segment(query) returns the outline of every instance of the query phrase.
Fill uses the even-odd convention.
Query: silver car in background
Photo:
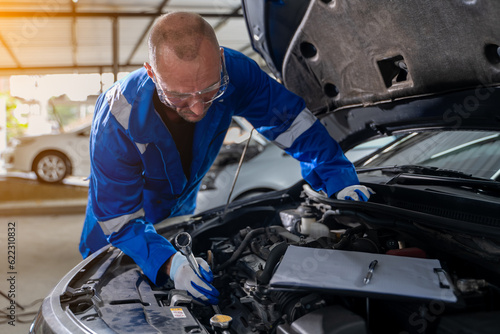
[[[220,152],[214,163],[202,182],[198,196],[196,212],[201,212],[227,203],[236,200],[258,195],[272,191],[284,189],[301,180],[300,163],[275,145],[270,142],[257,132],[252,130],[251,124],[242,117],[233,117],[233,121],[229,129]],[[237,180],[232,191],[232,186],[238,167],[239,162],[250,133],[252,133]]]
[[[38,180],[45,183],[59,183],[68,176],[72,175],[85,177],[89,175],[90,166],[89,155],[89,145],[90,125],[86,125],[70,132],[57,134],[51,134],[14,138],[10,140],[7,148],[2,154],[6,171],[34,172]]]

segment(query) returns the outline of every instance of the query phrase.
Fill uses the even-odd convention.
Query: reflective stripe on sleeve
[[[141,154],[145,154],[143,153],[145,152],[148,145],[149,144],[145,144],[137,143],[137,142],[135,143]]]
[[[126,130],[128,129],[132,106],[129,103],[123,94],[122,95],[121,89],[119,84],[115,84],[106,94],[106,99],[109,105],[109,109],[111,113],[122,127]],[[148,144],[143,144],[135,142],[136,146],[142,155],[145,152]]]
[[[145,215],[144,209],[141,209],[133,213],[120,216],[109,220],[103,221],[99,221],[99,225],[100,225],[105,235],[109,235],[114,232],[118,232],[123,226],[131,220]]]
[[[295,119],[290,127],[284,132],[277,137],[274,141],[280,148],[285,149],[291,147],[294,142],[299,136],[310,128],[317,119],[310,111],[309,109],[305,108]]]
[[[106,99],[110,107],[110,111],[111,113],[123,127],[124,129],[128,129],[130,115],[132,107],[127,100],[123,95],[121,91],[121,88],[119,84],[115,84],[106,94]]]

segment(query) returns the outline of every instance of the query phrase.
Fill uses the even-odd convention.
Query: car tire
[[[59,183],[69,174],[70,168],[70,164],[68,158],[63,154],[59,152],[55,151],[47,151],[39,154],[35,159],[33,165],[33,169],[39,181],[45,183]]]

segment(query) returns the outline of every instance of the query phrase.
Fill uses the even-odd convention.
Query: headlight
[[[14,148],[19,145],[20,145],[21,141],[19,139],[15,138],[11,138],[8,143],[8,147]]]
[[[9,141],[8,146],[14,148],[19,146],[23,146],[28,145],[36,141],[35,140],[34,138],[24,137],[20,137],[22,138],[13,138]]]

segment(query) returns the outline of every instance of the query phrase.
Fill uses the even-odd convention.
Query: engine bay
[[[451,250],[452,246],[435,239],[438,233],[415,223],[405,229],[388,228],[390,220],[380,223],[381,218],[359,211],[336,208],[329,199],[307,188],[302,193],[300,205],[276,212],[273,207],[257,205],[249,208],[240,208],[236,216],[231,217],[231,212],[225,215],[223,227],[217,227],[218,216],[213,222],[191,232],[196,245],[197,254],[206,259],[211,266],[215,276],[214,285],[221,293],[219,306],[224,314],[233,318],[229,328],[236,333],[422,333],[454,333],[466,326],[472,332],[478,327],[480,318],[490,318],[492,323],[481,322],[481,333],[488,332],[488,326],[493,331],[498,325],[495,315],[500,315],[499,290],[493,283],[493,274],[481,267],[471,268],[473,260],[460,257],[460,252]],[[291,245],[308,248],[330,249],[419,258],[438,258],[454,283],[459,302],[450,304],[437,300],[380,299],[329,293],[322,291],[279,291],[269,286],[271,278],[287,249]],[[194,307],[192,311],[198,320],[208,319],[211,310],[203,307]],[[248,225],[243,226],[248,219]]]
[[[220,314],[216,316],[213,307],[198,304],[185,291],[175,290],[172,280],[160,287],[149,281],[131,259],[112,247],[94,260],[100,263],[98,272],[78,274],[69,285],[73,289],[61,297],[61,304],[90,329],[100,332],[109,327],[115,332],[138,331],[142,332],[211,333],[410,333],[497,333],[500,325],[499,249],[495,235],[490,239],[435,226],[430,215],[388,206],[388,196],[402,195],[393,190],[385,197],[384,188],[373,185],[377,193],[372,203],[358,203],[332,200],[299,184],[293,189],[234,204],[228,209],[217,209],[195,216],[184,222],[159,226],[157,230],[172,242],[179,232],[189,232],[192,238],[194,255],[208,261],[214,274],[214,285],[220,293],[219,301]],[[414,258],[438,259],[453,287],[458,302],[450,303],[437,299],[406,298],[395,296],[376,297],[317,289],[278,289],[271,286],[270,282],[289,246],[311,249],[337,250]]]

